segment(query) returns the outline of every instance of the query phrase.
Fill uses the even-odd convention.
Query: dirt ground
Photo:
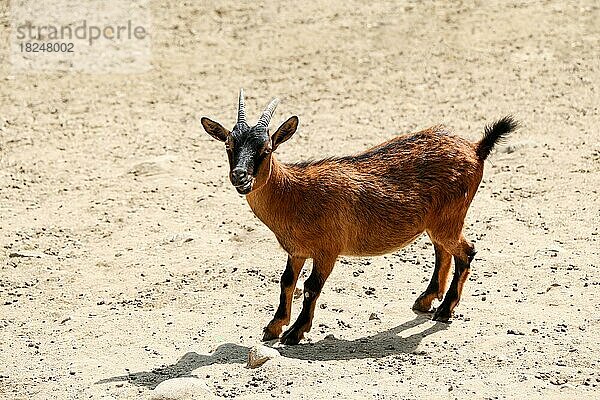
[[[146,399],[158,383],[177,376],[199,376],[220,397],[251,399],[274,398],[316,399],[479,398],[600,398],[600,196],[600,8],[597,1],[563,2],[554,1],[430,3],[383,3],[310,1],[296,6],[176,1],[152,2],[152,70],[142,74],[13,73],[8,62],[8,6],[1,2],[0,104],[0,399]],[[272,126],[293,114],[300,116],[300,131],[277,151],[280,160],[289,161],[355,153],[397,135],[443,122],[463,137],[478,139],[486,123],[512,113],[523,125],[487,162],[484,179],[468,215],[466,233],[479,250],[452,324],[435,323],[410,311],[413,301],[426,286],[433,268],[433,248],[425,236],[399,252],[378,258],[340,258],[322,294],[312,330],[300,345],[278,348],[283,356],[257,369],[245,369],[248,347],[257,344],[278,302],[279,278],[285,266],[285,253],[229,183],[225,149],[202,131],[198,118],[207,115],[229,126],[235,121],[238,88],[245,87],[249,116],[255,118],[273,95],[281,98]]]

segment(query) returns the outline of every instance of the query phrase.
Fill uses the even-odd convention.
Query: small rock
[[[367,287],[369,288],[365,288],[365,294],[368,295],[374,295],[376,290],[376,289],[372,287]]]
[[[294,289],[293,298],[296,299],[300,299],[298,298],[302,297],[303,291],[301,288],[297,287]]]
[[[280,353],[275,349],[261,345],[258,345],[251,348],[249,352],[248,357],[247,368],[257,368],[261,366],[269,360],[280,356]]]
[[[326,335],[324,339],[327,340],[334,340],[337,338],[333,335],[335,334],[330,334]]]
[[[211,392],[206,384],[198,378],[194,377],[184,377],[180,378],[169,379],[162,382],[152,391],[150,399],[153,400],[193,400],[198,399],[207,400],[216,398]]]
[[[31,251],[27,251],[23,250],[24,251],[19,251],[13,252],[9,254],[9,257],[13,258],[17,257],[28,258],[41,258],[48,257],[48,255],[44,253]]]
[[[498,148],[498,151],[501,153],[511,154],[512,153],[528,147],[537,147],[532,142],[528,141],[524,141],[520,142],[516,142],[505,145]]]
[[[179,233],[173,234],[163,240],[160,244],[163,245],[169,245],[170,243],[174,243],[178,246],[182,246],[184,244],[192,241],[197,238],[196,237],[195,235],[189,232],[182,232],[184,233]]]
[[[550,383],[554,385],[563,385],[567,383],[568,381],[567,379],[559,377],[555,377],[557,378],[550,379]]]
[[[370,320],[380,320],[380,318],[378,314],[374,312],[370,314],[369,319]]]
[[[507,332],[507,334],[518,335],[525,335],[524,333],[516,329],[508,329]]]

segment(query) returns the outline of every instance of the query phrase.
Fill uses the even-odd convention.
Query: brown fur
[[[465,216],[482,178],[484,161],[496,144],[519,125],[512,117],[507,116],[486,127],[482,139],[475,144],[451,134],[441,125],[415,133],[400,136],[357,155],[289,165],[280,163],[272,153],[281,143],[289,139],[297,129],[298,117],[290,117],[269,139],[267,126],[277,101],[273,100],[263,114],[264,123],[251,127],[245,123],[243,97],[241,90],[239,111],[242,116],[231,133],[209,118],[202,118],[203,127],[213,138],[227,143],[230,166],[230,178],[239,193],[244,194],[253,211],[274,233],[278,241],[288,254],[288,263],[281,279],[280,303],[273,319],[265,329],[264,340],[276,339],[290,319],[292,295],[299,273],[306,259],[313,258],[312,273],[304,284],[303,306],[298,318],[280,338],[283,343],[296,345],[311,328],[317,299],[339,255],[368,256],[390,253],[409,244],[426,231],[434,244],[436,259],[434,273],[426,290],[418,297],[413,306],[413,310],[427,312],[435,299],[443,300],[433,316],[434,320],[447,321],[458,303],[475,253],[474,248],[462,235]],[[452,281],[446,293],[452,257],[455,265]]]
[[[476,155],[474,146],[464,139],[447,134],[442,127],[436,127],[411,135],[401,136],[365,152],[363,157],[330,159],[302,165],[283,165],[273,155],[261,165],[253,191],[247,195],[248,202],[254,212],[274,233],[282,247],[291,255],[308,258],[329,255],[373,256],[392,252],[407,245],[425,231],[448,252],[465,258],[461,236],[464,218],[482,177],[483,163]],[[386,152],[376,152],[386,146]]]
[[[408,245],[425,231],[439,248],[439,266],[436,270],[439,287],[435,293],[428,293],[414,306],[417,310],[428,311],[434,298],[443,298],[453,255],[468,263],[474,247],[461,236],[465,217],[482,177],[484,161],[477,155],[477,145],[450,134],[441,125],[417,133],[400,136],[353,157],[334,158],[301,164],[282,165],[272,154],[260,166],[253,189],[247,196],[247,200],[254,213],[272,230],[282,247],[293,257],[314,259],[316,268],[322,273],[322,284],[326,280],[338,255],[369,256],[389,253]],[[290,329],[284,336],[286,342],[295,343],[309,330],[319,287],[314,299],[306,304],[308,320]],[[265,330],[265,339],[277,337],[289,318],[286,312],[286,320],[275,318]],[[460,275],[458,296],[469,271]],[[449,312],[458,304],[458,299],[450,299]],[[439,319],[448,319],[442,315]]]

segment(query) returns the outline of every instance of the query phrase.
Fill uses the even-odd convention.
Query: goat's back
[[[285,216],[285,228],[270,226],[284,247],[295,247],[295,251],[312,257],[311,251],[353,255],[374,255],[387,253],[407,245],[424,231],[445,229],[448,224],[460,225],[482,177],[483,163],[476,155],[474,145],[465,139],[450,134],[440,125],[427,130],[400,136],[357,155],[286,165],[291,180],[279,198],[288,198],[281,205],[281,211]]]

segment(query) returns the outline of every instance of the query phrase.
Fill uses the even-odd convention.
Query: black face
[[[292,116],[281,125],[270,138],[268,126],[279,99],[273,99],[265,109],[254,127],[250,127],[247,123],[244,100],[244,92],[240,89],[237,123],[230,132],[220,124],[206,117],[201,117],[201,123],[206,132],[213,138],[226,144],[230,167],[230,179],[238,193],[246,195],[254,189],[255,180],[263,164],[270,162],[270,154],[282,143],[286,141],[296,132],[298,125],[298,116]]]
[[[253,188],[253,184],[260,167],[267,158],[271,152],[271,140],[267,128],[259,126],[250,127],[245,123],[237,123],[227,137],[225,141],[230,167],[230,179],[239,194],[248,194]]]

